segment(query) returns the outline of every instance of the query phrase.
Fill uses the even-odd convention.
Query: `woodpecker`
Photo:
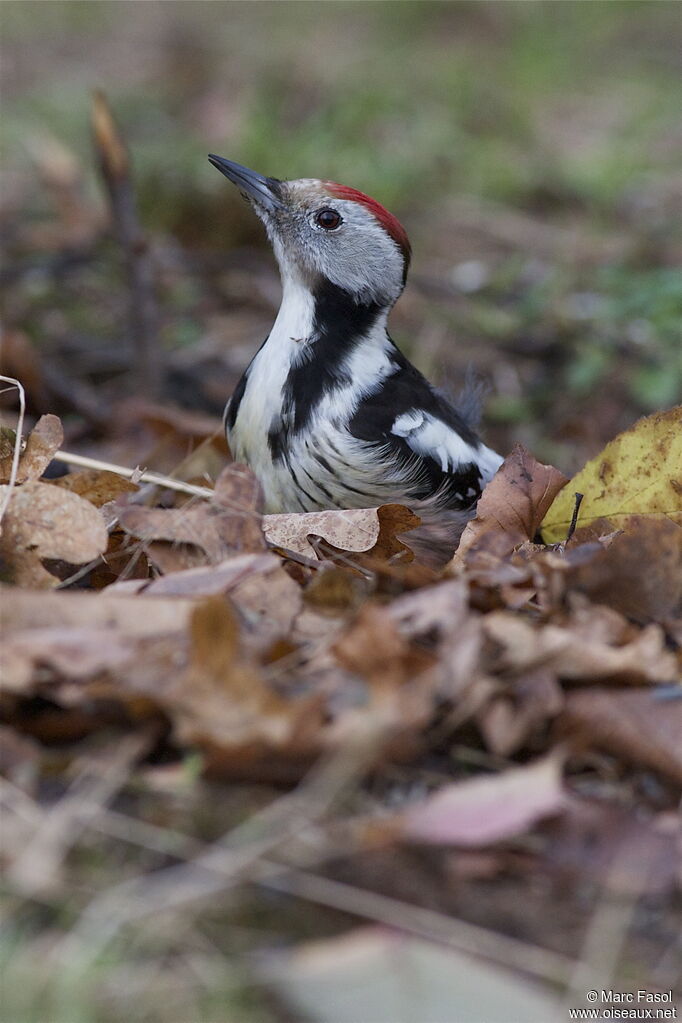
[[[280,309],[269,334],[244,373],[226,407],[224,421],[232,456],[250,465],[263,487],[266,512],[303,512],[337,508],[374,507],[392,501],[410,506],[426,525],[413,533],[413,548],[435,564],[451,554],[483,488],[503,459],[479,440],[471,411],[457,407],[413,366],[393,342],[387,330],[388,315],[405,287],[412,249],[401,222],[374,199],[353,188],[317,179],[281,180],[265,176],[219,156],[209,155],[209,162],[238,187],[264,225],[280,269],[283,291]]]

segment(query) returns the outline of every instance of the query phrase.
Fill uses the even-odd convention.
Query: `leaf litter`
[[[78,471],[52,482],[41,478],[62,437],[57,417],[46,416],[27,440],[0,536],[2,567],[2,727],[18,741],[8,760],[14,779],[32,757],[77,762],[79,745],[116,731],[145,734],[129,784],[194,758],[206,784],[274,784],[299,790],[317,776],[336,778],[329,792],[348,790],[350,816],[328,811],[326,820],[279,852],[278,872],[304,866],[334,875],[333,862],[347,863],[367,885],[409,899],[409,886],[395,879],[395,865],[412,856],[410,871],[430,891],[426,856],[442,858],[443,915],[466,912],[462,883],[500,885],[511,875],[620,885],[635,899],[655,890],[670,893],[682,884],[681,849],[674,835],[675,803],[682,790],[682,528],[671,504],[660,514],[660,486],[650,485],[651,507],[627,483],[618,490],[617,508],[594,498],[583,474],[571,481],[517,446],[487,487],[452,562],[438,573],[420,564],[409,543],[419,518],[402,507],[263,516],[260,488],[247,467],[229,464],[218,474],[211,500],[167,494],[99,470]],[[350,963],[366,938],[348,931],[349,961],[323,942],[286,960],[284,982],[279,959],[263,970],[273,984],[304,1007],[316,982],[340,992],[360,968]],[[607,448],[610,470],[601,483],[614,489],[620,470],[639,473],[651,435],[658,438],[664,474],[677,440],[665,431],[675,414],[639,425]],[[23,872],[17,861],[32,832],[25,820],[4,853],[10,876],[37,886],[36,871]],[[622,867],[623,849],[635,842],[640,860],[658,866],[658,889],[649,873]],[[424,973],[469,969],[464,959],[430,963],[432,944],[424,941]],[[586,490],[574,534],[567,538],[574,487]],[[371,952],[381,963],[395,940],[390,929]],[[515,975],[508,996],[530,1006],[535,996],[519,987]],[[102,807],[83,817],[85,829],[111,812]],[[589,828],[597,835],[593,860],[584,849]],[[72,585],[69,570],[99,564]],[[62,849],[71,818],[65,815],[57,828]],[[398,981],[387,973],[385,999]],[[425,938],[416,924],[411,941]]]

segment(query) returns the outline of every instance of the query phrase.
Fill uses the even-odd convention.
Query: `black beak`
[[[246,197],[253,200],[267,211],[272,212],[284,208],[281,195],[281,182],[277,179],[266,177],[238,164],[213,154],[209,154],[208,158],[210,163],[235,184]]]

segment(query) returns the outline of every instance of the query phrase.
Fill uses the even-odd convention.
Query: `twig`
[[[14,860],[6,874],[9,883],[25,896],[49,888],[54,881],[58,870],[69,850],[77,841],[90,822],[127,782],[134,762],[147,751],[151,742],[151,734],[147,732],[125,738],[105,761],[101,760],[86,764],[82,774],[75,781],[67,794],[45,813],[20,853]]]
[[[22,432],[26,406],[25,393],[22,383],[15,379],[0,374],[0,380],[6,382],[12,387],[16,387],[19,397],[19,413],[16,428],[12,462],[8,484],[0,508],[0,524],[8,506],[16,480],[21,452]]]
[[[564,1006],[566,1010],[582,1002],[588,989],[606,990],[615,986],[613,980],[634,916],[643,885],[638,889],[634,883],[628,890],[619,892],[617,888],[621,872],[626,875],[636,869],[636,864],[631,848],[626,844],[619,849],[609,870],[609,877],[589,922],[580,954],[564,996]],[[639,879],[644,882],[644,867]]]
[[[329,879],[307,871],[283,868],[273,876],[259,878],[259,885],[385,925],[456,949],[465,953],[477,955],[548,981],[563,985],[567,983],[575,966],[573,960],[563,955],[446,915],[437,911],[421,907],[362,888]],[[264,865],[276,866],[266,861]]]
[[[214,492],[211,488],[197,486],[166,476],[145,470],[134,469],[70,452],[59,450],[53,456],[54,460],[59,461],[65,464],[111,472],[137,482],[150,483],[190,495],[209,499],[214,496]]]
[[[94,898],[85,909],[73,928],[61,943],[57,954],[62,964],[79,963],[81,968],[92,962],[106,945],[123,927],[161,911],[178,910],[226,891],[264,873],[271,874],[288,868],[268,863],[263,867],[264,857],[293,842],[309,827],[327,815],[333,803],[356,782],[375,758],[378,734],[357,736],[348,746],[316,764],[295,791],[279,798],[234,828],[212,845],[200,848],[197,854],[185,862],[127,879]],[[97,817],[90,815],[89,827],[97,827]]]
[[[576,492],[574,496],[575,498],[575,503],[572,517],[565,543],[568,543],[574,534],[577,524],[579,511],[584,495],[581,493]]]
[[[161,353],[158,334],[158,313],[155,295],[155,275],[148,244],[139,223],[132,180],[129,155],[104,93],[96,89],[93,98],[91,120],[96,151],[99,158],[100,169],[108,193],[114,229],[126,260],[130,289],[130,321],[136,356],[137,383],[140,391],[148,396],[157,394],[160,386]]]

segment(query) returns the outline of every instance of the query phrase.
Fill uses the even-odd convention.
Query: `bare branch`
[[[105,94],[97,89],[93,96],[91,120],[95,147],[98,156],[101,174],[108,194],[113,225],[126,262],[130,289],[130,322],[136,358],[137,386],[147,396],[157,395],[160,385],[162,360],[158,334],[158,312],[155,294],[155,274],[148,244],[139,222],[132,179],[130,158],[125,143],[117,126]]]

